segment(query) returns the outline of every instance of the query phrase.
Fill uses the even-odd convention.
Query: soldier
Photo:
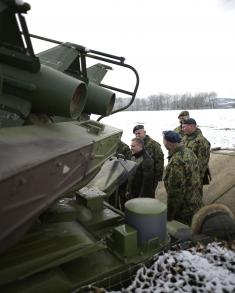
[[[138,197],[154,197],[155,195],[154,190],[155,192],[154,185],[154,163],[152,159],[149,155],[144,148],[144,141],[140,138],[133,138],[131,142],[131,146],[132,156],[131,160],[135,161],[137,163],[137,167],[135,173],[131,174],[128,180],[128,191],[126,195],[128,199]]]
[[[116,155],[120,155],[119,154],[123,155],[125,159],[130,160],[132,155],[131,151],[128,145],[127,144],[120,140],[120,142],[119,142],[117,150]]]
[[[198,161],[196,155],[189,149],[184,147],[181,137],[179,134],[173,131],[163,131],[163,142],[170,155],[168,164],[166,168],[163,180],[168,197],[167,202],[167,216],[168,220],[176,220],[188,225],[190,225],[193,216],[196,211],[202,207],[202,198],[199,190],[200,188],[200,181]]]
[[[189,118],[189,119],[183,121],[182,128],[185,135],[183,138],[184,145],[188,148],[189,148],[194,152],[198,159],[199,165],[201,184],[201,191],[203,194],[203,185],[204,183],[208,184],[208,175],[210,178],[210,173],[208,165],[210,156],[210,143],[203,135],[201,131],[197,128],[197,124],[195,120],[193,118]]]
[[[143,139],[144,143],[144,147],[148,154],[150,155],[154,162],[154,188],[156,189],[158,182],[162,180],[164,165],[164,155],[160,144],[154,140],[148,135],[146,134],[146,130],[144,129],[144,125],[136,125],[133,129],[133,133],[134,133],[136,137]]]
[[[181,137],[185,136],[184,135],[184,133],[182,129],[182,124],[183,120],[185,120],[191,117],[190,116],[190,115],[188,111],[185,110],[181,112],[178,117],[180,125],[173,130],[182,136]]]

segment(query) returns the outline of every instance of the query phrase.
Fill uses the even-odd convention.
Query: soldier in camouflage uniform
[[[209,169],[208,165],[210,156],[210,142],[203,136],[201,131],[197,128],[197,124],[195,120],[193,118],[189,118],[189,119],[183,121],[182,128],[185,134],[183,138],[183,142],[185,146],[186,147],[191,149],[197,157],[198,158],[200,174],[201,184],[201,193],[203,190],[203,184],[205,180],[207,175],[209,175]]]
[[[173,130],[182,136],[181,137],[185,136],[184,135],[184,133],[182,129],[182,124],[183,120],[185,120],[189,118],[190,118],[190,116],[189,112],[184,110],[184,111],[181,112],[178,117],[180,125]]]
[[[135,172],[129,176],[128,181],[128,186],[127,191],[128,191],[126,195],[128,199],[138,197],[155,197],[154,180],[154,163],[152,159],[149,155],[145,150],[143,140],[140,138],[134,138],[131,142],[131,146],[132,156],[131,160],[135,161],[137,163],[137,167]]]
[[[164,155],[160,144],[154,140],[148,135],[146,135],[146,132],[143,125],[136,125],[133,129],[133,133],[134,133],[136,137],[143,139],[145,149],[152,159],[153,159],[154,163],[154,186],[156,190],[158,183],[158,182],[162,180],[163,173],[164,167]]]
[[[177,133],[173,131],[163,131],[163,142],[170,155],[168,164],[166,167],[163,180],[168,197],[167,202],[167,216],[168,220],[176,220],[188,225],[191,225],[192,218],[195,212],[203,206],[202,199],[199,189],[200,189],[200,181],[198,161],[194,153],[189,149],[184,147],[183,143],[181,141],[181,136]]]
[[[128,145],[124,143],[124,142],[120,140],[120,142],[119,142],[116,154],[117,155],[121,154],[122,155],[126,158],[124,159],[130,160],[132,155],[131,151]]]

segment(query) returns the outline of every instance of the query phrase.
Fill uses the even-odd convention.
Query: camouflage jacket
[[[131,160],[135,161],[137,163],[137,167],[135,172],[130,175],[128,179],[128,185],[127,189],[129,194],[129,198],[142,197],[154,197],[154,172],[153,174],[154,167],[154,163],[149,154],[144,150],[132,156]]]
[[[180,125],[174,129],[174,132],[178,132],[176,133],[180,134],[180,135],[183,139],[184,134],[185,135],[182,129],[182,126]]]
[[[182,129],[182,125],[180,125],[174,129],[174,131],[181,135],[182,139],[185,135]],[[202,133],[200,129],[198,128],[197,127],[197,131],[201,133]]]
[[[130,149],[128,145],[121,141],[120,141],[118,145],[117,151],[116,153],[117,155],[120,154],[124,155],[125,158],[129,160],[131,159],[132,154]]]
[[[185,135],[183,138],[183,142],[186,147],[191,149],[194,152],[198,159],[199,165],[200,174],[201,182],[203,182],[203,180],[206,170],[207,170],[210,156],[210,143],[202,134],[201,130],[197,129],[193,134],[189,135]]]
[[[154,180],[155,188],[157,185],[159,183],[157,182],[162,180],[163,173],[164,167],[164,155],[160,144],[151,138],[147,135],[146,135],[144,139],[144,143],[145,149],[150,156],[153,160],[154,162]]]
[[[201,184],[200,181],[198,161],[196,156],[190,149],[186,148],[182,144],[182,146],[176,149],[171,156],[165,170],[164,178],[163,178],[168,197],[167,202],[167,206],[168,220],[176,220],[184,223],[190,225],[191,223],[192,217],[197,210],[202,207],[202,197],[200,192],[200,188]]]

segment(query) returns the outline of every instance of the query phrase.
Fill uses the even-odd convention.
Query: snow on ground
[[[143,266],[137,273],[136,278],[128,288],[124,288],[120,291],[115,291],[124,293],[131,292],[139,293],[150,292],[160,292],[164,293],[173,292],[202,292],[235,293],[235,252],[227,249],[218,243],[211,243],[204,249],[193,248],[189,250],[172,250],[156,256],[155,263],[149,268]],[[131,140],[134,136],[132,132],[133,127],[137,124],[144,124],[148,134],[161,144],[166,158],[167,152],[162,143],[162,131],[167,130],[173,130],[178,124],[178,114],[182,111],[178,110],[167,111],[123,112],[112,115],[101,120],[102,123],[106,123],[123,130],[122,140],[129,145]],[[231,148],[235,148],[235,109],[211,109],[207,110],[189,110],[190,116],[196,120],[205,137],[211,142],[211,147]]]
[[[165,157],[167,157],[167,152],[164,147],[162,141],[162,131],[167,130],[172,130],[179,125],[178,118],[177,118],[181,110],[171,110],[167,111],[128,111],[117,113],[102,119],[100,123],[105,123],[123,130],[122,140],[129,145],[131,140],[134,136],[132,132],[133,128],[136,124],[144,124],[147,132],[151,137],[159,142],[162,146],[162,150],[164,151]],[[235,148],[235,109],[207,109],[205,110],[189,110],[190,116],[196,120],[205,137],[211,142],[211,147]],[[96,119],[100,116],[92,115],[91,119]]]

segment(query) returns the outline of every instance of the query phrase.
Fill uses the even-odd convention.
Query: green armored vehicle
[[[98,122],[101,118],[126,108],[133,102],[138,88],[139,80],[138,74],[132,66],[125,64],[124,58],[90,50],[75,44],[65,43],[34,36],[57,44],[52,48],[35,56],[24,14],[31,8],[27,3],[1,0],[0,5],[0,86],[0,204],[0,292],[74,292],[86,290],[87,286],[96,283],[111,288],[134,272],[140,263],[147,261],[154,254],[170,241],[166,230],[166,206],[152,199],[142,199],[129,203],[126,215],[107,203],[107,198],[118,190],[119,185],[123,183],[135,168],[135,163],[115,155],[123,131]],[[128,70],[136,79],[135,88],[130,91],[101,83],[106,73],[111,69],[110,65]],[[115,96],[118,91],[130,96],[130,102],[125,108],[114,110]],[[87,58],[101,62],[87,67]],[[90,119],[90,114],[101,115],[97,122]],[[152,223],[152,229],[142,229],[147,224]]]
[[[27,3],[11,0],[0,0],[0,163],[0,292],[93,292],[95,288],[102,287],[112,290],[128,283],[141,264],[150,262],[153,255],[170,244],[172,240],[190,237],[191,229],[179,223],[166,223],[166,206],[158,200],[149,198],[137,198],[126,202],[125,213],[108,204],[108,197],[118,191],[119,187],[135,169],[135,163],[115,155],[123,131],[100,123],[101,118],[127,108],[134,100],[138,88],[139,80],[138,74],[132,66],[125,64],[124,58],[92,50],[75,44],[58,42],[29,34],[24,15],[31,8]],[[133,91],[101,83],[106,73],[112,68],[111,66],[128,70],[135,77],[136,81]],[[35,55],[31,41],[31,36],[57,44],[53,48]],[[121,109],[113,110],[116,92],[130,95],[130,103]],[[88,67],[87,58],[101,62]],[[91,114],[101,115],[97,121],[90,120]]]

